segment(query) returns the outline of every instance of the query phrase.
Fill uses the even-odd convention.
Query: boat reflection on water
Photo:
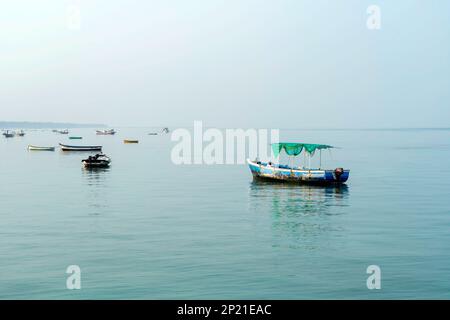
[[[97,216],[103,213],[108,211],[107,195],[108,191],[108,178],[110,174],[110,168],[91,168],[82,166],[82,173],[83,181],[86,187],[84,190],[86,193],[84,197],[89,208],[88,215],[93,216]]]
[[[333,186],[321,186],[290,184],[255,180],[250,184],[249,193],[250,210],[256,215],[256,219],[270,218],[274,246],[301,247],[311,249],[324,245],[328,245],[328,240],[334,236],[345,231],[345,224],[341,216],[346,213],[346,209],[349,205],[349,189],[347,185]]]

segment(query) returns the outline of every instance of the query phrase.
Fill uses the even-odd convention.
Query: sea
[[[280,129],[282,141],[321,143],[337,146],[330,152],[322,153],[324,167],[350,169],[350,178],[344,187],[319,187],[254,181],[246,164],[175,164],[170,154],[176,144],[169,134],[148,135],[152,128],[118,128],[115,136],[97,136],[94,129],[72,129],[67,137],[47,130],[27,130],[24,137],[0,138],[0,299],[450,299],[450,129],[316,130]],[[56,146],[60,143],[78,145],[102,145],[104,152],[113,159],[110,169],[90,171],[82,168],[81,160],[89,154],[68,152],[31,152],[26,145]],[[79,289],[70,287],[72,265],[77,267]],[[123,144],[126,138],[139,140],[139,144]],[[69,140],[68,136],[82,136],[83,140]],[[373,276],[377,277],[377,287],[373,287]]]

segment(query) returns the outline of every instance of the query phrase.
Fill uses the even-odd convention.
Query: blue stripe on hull
[[[291,169],[285,166],[270,167],[263,163],[260,165],[249,161],[249,167],[254,177],[259,178],[291,182],[306,183],[344,183],[348,180],[349,174],[349,170],[344,170],[340,177],[335,176],[334,170],[309,170]]]

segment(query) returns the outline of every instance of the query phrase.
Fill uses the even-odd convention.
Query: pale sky
[[[53,121],[109,124],[115,126],[188,126],[201,119],[205,126],[232,127],[311,128],[450,127],[450,1],[401,0],[391,1],[342,0],[338,1],[314,0],[159,0],[78,0],[15,0],[0,2],[0,121]],[[369,30],[366,25],[367,7],[373,3],[381,8],[381,30]],[[73,27],[72,4],[80,8],[80,30]]]

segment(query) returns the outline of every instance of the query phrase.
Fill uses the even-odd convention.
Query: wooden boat
[[[136,140],[125,139],[124,142],[126,144],[135,144],[140,143],[138,142],[140,141]]]
[[[15,133],[8,130],[2,134],[6,137],[4,138],[11,138],[15,137]]]
[[[65,145],[60,143],[61,150],[64,151],[102,151],[102,146],[75,146]]]
[[[317,150],[320,152],[320,158],[321,156],[321,150],[333,148],[332,146],[315,144],[293,143],[277,143],[272,145],[273,153],[277,158],[281,150],[285,150],[289,156],[298,156],[303,150],[309,157],[309,167],[298,167],[274,164],[270,162],[266,163],[255,160],[247,160],[251,173],[255,179],[270,180],[274,181],[298,183],[319,184],[341,184],[346,182],[349,177],[349,170],[344,170],[343,168],[329,169],[331,170],[321,169],[321,158],[320,163],[319,168],[311,168],[311,158]]]
[[[78,139],[78,140],[83,138],[81,137],[76,136],[73,136],[69,137],[69,139],[74,140]]]
[[[111,160],[109,157],[103,154],[97,154],[94,156],[90,156],[86,159],[82,159],[82,163],[85,168],[107,168],[110,166]]]
[[[114,135],[116,133],[114,129],[109,129],[111,130],[96,130],[96,134],[99,135]]]
[[[30,145],[28,145],[28,150],[33,151],[55,151],[55,147],[42,147]]]

